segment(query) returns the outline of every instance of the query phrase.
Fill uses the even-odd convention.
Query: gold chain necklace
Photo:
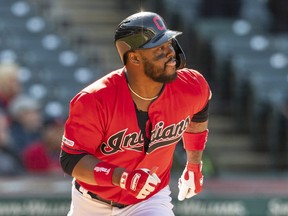
[[[141,96],[134,91],[129,84],[128,82],[128,87],[133,94],[139,98],[143,100],[150,101],[154,100],[154,99],[158,98],[158,95],[154,97],[150,98],[146,98]]]

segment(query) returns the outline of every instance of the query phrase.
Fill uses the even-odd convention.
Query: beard
[[[171,74],[165,74],[167,67],[165,64],[164,68],[157,67],[154,65],[146,61],[144,63],[144,71],[146,75],[154,81],[156,82],[163,83],[167,83],[171,82],[177,78],[177,73],[175,68],[175,72]]]

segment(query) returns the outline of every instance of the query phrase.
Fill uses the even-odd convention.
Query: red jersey
[[[157,171],[157,174],[161,180],[155,191],[145,198],[147,199],[169,184],[173,155],[176,146],[190,122],[192,117],[206,106],[210,95],[210,90],[208,84],[201,74],[194,70],[188,69],[182,69],[177,71],[178,75],[174,81],[165,85],[158,98],[151,103],[148,110],[149,119],[151,126],[149,147],[147,151],[144,150],[144,139],[138,124],[134,102],[130,93],[125,75],[125,68],[111,72],[111,73],[96,81],[81,91],[71,100],[69,117],[66,123],[65,128],[62,145],[62,150],[71,154],[75,154],[88,153],[102,160],[131,171],[138,168],[146,168],[150,169],[155,166],[159,167]],[[88,190],[100,196],[105,199],[124,204],[133,204],[142,201],[137,199],[126,191],[117,186],[109,187],[96,186],[87,184],[76,179],[78,183]]]

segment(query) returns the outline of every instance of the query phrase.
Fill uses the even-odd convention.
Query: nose
[[[175,50],[172,44],[169,44],[169,45],[166,57],[169,58],[176,56],[175,55]]]

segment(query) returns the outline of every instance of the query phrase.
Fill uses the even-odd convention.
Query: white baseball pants
[[[71,203],[70,210],[66,216],[149,216],[158,216],[162,215],[169,216],[175,216],[172,210],[173,206],[171,202],[172,199],[170,195],[171,192],[169,186],[164,188],[156,194],[148,199],[136,204],[128,206],[124,208],[120,209],[116,207],[112,207],[109,205],[100,201],[86,197],[77,190],[73,184],[72,189],[72,199]]]

